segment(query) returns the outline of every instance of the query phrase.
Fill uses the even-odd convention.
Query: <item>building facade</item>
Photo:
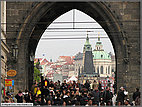
[[[115,68],[115,64],[114,66],[115,62],[114,64],[115,60],[113,59],[112,61],[111,56],[111,55],[104,51],[102,42],[100,41],[100,37],[98,37],[98,41],[96,42],[95,49],[93,51],[93,59],[95,71],[97,73],[99,73],[100,77],[112,77],[112,67],[114,71]]]
[[[6,45],[6,1],[1,1],[1,88],[5,88],[7,91],[7,87],[4,86],[4,82],[6,78],[7,80],[7,72],[8,68],[7,61],[7,57],[10,51],[9,47]]]
[[[98,40],[95,45],[95,48],[92,52],[91,49],[91,45],[90,45],[88,36],[87,35],[86,41],[84,47],[83,53],[79,53],[76,55],[74,61],[75,59],[75,71],[78,72],[78,76],[82,83],[84,83],[87,79],[93,82],[93,80],[97,80],[97,82],[100,81],[104,81],[109,80],[110,77],[113,81],[110,82],[113,84],[114,83],[113,80],[114,81],[115,73],[114,75],[116,63],[115,62],[115,55],[111,54],[112,53],[108,53],[103,49],[103,45],[101,41],[100,42],[100,37],[98,37]],[[91,63],[91,59],[90,59],[85,56],[85,52],[89,50],[92,54],[93,58],[93,65],[92,70],[91,72],[87,72],[92,68],[90,66],[86,73],[84,72],[85,66],[90,65],[91,65],[90,62]],[[89,61],[89,63],[85,61]],[[90,55],[91,57],[91,54]],[[84,59],[87,58],[85,59],[87,60]]]

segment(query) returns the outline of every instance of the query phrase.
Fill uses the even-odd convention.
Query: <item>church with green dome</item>
[[[101,81],[104,86],[103,87],[103,88],[106,87],[106,81],[109,80],[113,85],[114,83],[114,74],[116,66],[115,55],[114,55],[110,53],[112,52],[108,53],[103,49],[103,44],[100,37],[99,36],[95,44],[95,48],[93,50],[91,45],[91,43],[90,45],[88,34],[87,35],[86,40],[83,49],[83,53],[78,53],[75,57],[75,71],[78,77],[78,79],[81,83],[85,83],[87,79],[93,83],[94,80],[99,81]],[[109,87],[111,88],[112,91],[113,89],[113,87]]]
[[[100,37],[98,37],[98,40],[95,45],[95,48],[92,52],[93,56],[94,70],[95,68],[94,72],[98,73],[100,76],[101,77],[112,77],[113,73],[112,71],[116,68],[114,68],[115,66],[115,61],[112,61],[112,55],[108,53],[103,49],[103,45],[100,39]]]
[[[93,58],[94,60],[99,59],[103,59],[104,61],[107,60],[105,61],[111,60],[111,56],[106,52],[104,51],[102,43],[100,40],[100,37],[98,37],[98,41],[96,42],[95,49],[93,51]]]

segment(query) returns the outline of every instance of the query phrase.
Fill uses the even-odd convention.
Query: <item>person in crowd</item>
[[[140,99],[140,93],[139,88],[136,88],[136,91],[134,92],[132,97],[133,97],[134,104],[137,105]]]
[[[88,104],[84,105],[87,106],[92,106],[93,105],[93,101],[91,99],[90,101],[89,99]]]
[[[26,88],[24,95],[24,99],[26,103],[29,102],[29,97],[28,93],[29,93],[27,89]]]
[[[50,80],[49,87],[54,88],[54,84],[52,80],[51,82]]]
[[[98,90],[101,91],[102,89],[102,84],[100,80],[99,83]]]
[[[62,82],[61,91],[63,90],[67,90],[68,89],[68,85],[67,84],[65,79],[63,84]]]
[[[122,105],[129,106],[133,104],[127,99],[126,100],[126,96],[128,96],[128,92],[122,87],[120,88],[119,93],[113,96],[112,92],[110,91],[110,87],[106,87],[104,90],[104,87],[100,88],[100,91],[99,89],[99,85],[94,85],[94,89],[88,90],[89,87],[90,89],[90,84],[88,79],[85,84],[81,86],[80,82],[77,82],[77,83],[74,81],[70,82],[66,82],[66,80],[64,80],[62,84],[61,86],[60,83],[61,82],[50,82],[50,87],[43,87],[42,93],[41,92],[41,85],[38,85],[36,91],[35,95],[33,95],[33,93],[35,90],[33,90],[33,92],[27,90],[25,90],[25,94],[23,96],[23,94],[20,90],[18,93],[14,98],[17,99],[17,102],[18,103],[32,103],[37,106],[44,105],[53,106],[51,105],[60,106],[106,106],[113,106],[117,105],[114,103],[118,102],[118,105]],[[135,105],[140,105],[140,94],[139,89],[136,89],[136,92],[133,93],[133,100],[135,100]],[[14,101],[12,96],[9,91],[8,93],[7,91],[4,101],[6,103],[11,103],[16,102],[16,101]],[[41,102],[42,96],[40,95],[43,94],[43,102]],[[81,89],[79,89],[77,88],[81,87]],[[113,99],[113,103],[112,105],[112,101]],[[117,99],[116,101],[114,100]],[[53,85],[55,86],[52,86]],[[48,91],[45,91],[46,90]],[[25,102],[24,101],[25,99]]]
[[[36,92],[35,96],[37,96],[41,94],[40,86],[39,88],[38,86]]]
[[[52,106],[51,100],[48,100],[47,103],[48,106]]]
[[[92,85],[92,89],[94,90],[97,86],[98,88],[98,84],[96,80],[95,79]]]
[[[89,90],[90,90],[90,84],[89,80],[86,80],[86,84],[85,82],[84,87],[85,88]]]
[[[103,100],[106,104],[107,105],[111,106],[112,105],[112,101],[113,93],[111,92],[109,87],[106,87],[106,89],[103,94]]]
[[[37,105],[42,105],[41,98],[41,94],[39,94],[34,102],[34,105],[39,106]]]
[[[14,97],[17,99],[17,103],[23,103],[23,98],[24,100],[23,94],[21,90],[19,90],[18,94]]]
[[[94,98],[93,99],[93,103],[96,103],[99,107],[100,97],[100,93],[98,89],[98,87],[94,87],[94,92],[93,90],[92,94]]]
[[[124,100],[124,105],[127,106],[131,106],[129,99],[125,99],[127,100]]]
[[[124,100],[126,96],[125,97],[124,90],[125,90],[124,87],[120,87],[119,92],[118,90],[117,99],[116,97],[117,104],[118,106],[123,105],[124,105]]]

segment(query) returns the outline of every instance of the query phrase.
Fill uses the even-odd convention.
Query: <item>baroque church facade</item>
[[[86,80],[90,80],[92,82],[95,80],[101,80],[108,79],[108,80],[113,78],[114,80],[115,64],[115,56],[110,53],[105,52],[104,48],[103,50],[103,45],[100,39],[100,37],[98,37],[98,40],[95,45],[95,49],[93,51],[91,45],[89,42],[89,38],[87,34],[87,36],[86,41],[84,45],[83,52],[84,53],[78,53],[75,57],[75,71],[77,72],[78,78],[81,81],[79,82],[85,83]]]

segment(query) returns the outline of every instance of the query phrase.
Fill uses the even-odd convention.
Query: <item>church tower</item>
[[[95,46],[95,50],[100,51],[104,51],[103,48],[102,42],[100,40],[100,36],[98,36],[98,41],[97,41]]]
[[[83,52],[83,59],[84,65],[83,74],[93,74],[94,70],[93,60],[92,49],[91,45],[89,42],[88,32],[87,35],[86,41],[84,45]]]

